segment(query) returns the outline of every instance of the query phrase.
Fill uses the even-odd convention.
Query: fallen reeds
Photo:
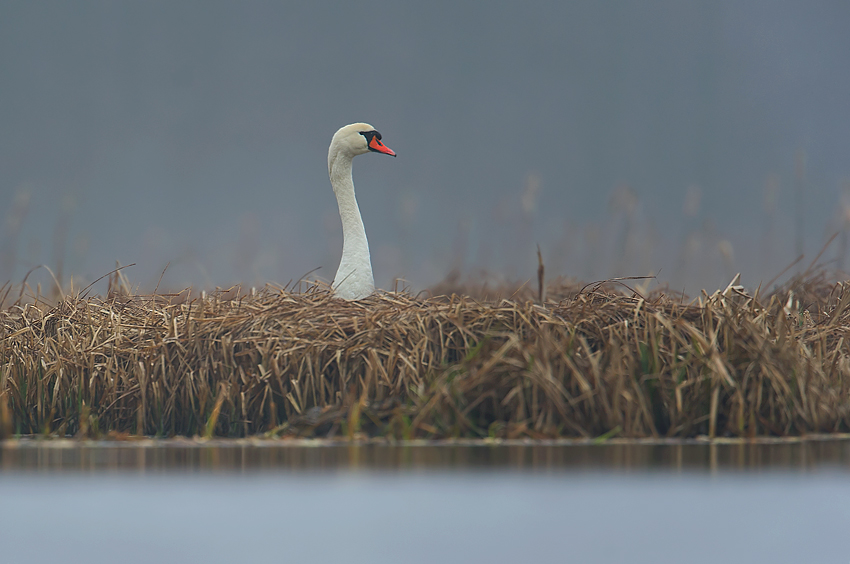
[[[511,299],[481,301],[460,294],[421,299],[406,294],[384,293],[360,302],[337,301],[319,286],[300,294],[270,289],[243,296],[235,289],[192,300],[189,293],[150,296],[113,294],[106,298],[66,297],[51,307],[42,302],[12,305],[0,313],[0,434],[98,435],[120,433],[168,436],[384,436],[399,439],[461,437],[610,437],[777,436],[850,431],[850,284],[812,280],[796,282],[768,296],[752,297],[735,285],[689,303],[660,294],[647,296],[602,285],[549,287],[547,303],[535,303],[533,290],[520,291]]]

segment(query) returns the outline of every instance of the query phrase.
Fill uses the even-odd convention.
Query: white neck
[[[337,200],[343,228],[344,243],[341,261],[333,283],[334,293],[337,297],[349,300],[355,300],[365,298],[374,292],[374,282],[368,243],[359,208],[356,201],[352,173],[352,156],[342,153],[337,153],[329,166],[329,175]]]

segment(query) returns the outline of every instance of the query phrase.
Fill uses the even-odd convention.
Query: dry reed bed
[[[553,287],[548,294],[563,298],[540,305],[523,298],[484,302],[463,295],[420,299],[404,294],[381,294],[359,303],[339,302],[317,287],[302,294],[268,289],[250,297],[222,292],[190,301],[179,295],[66,298],[52,308],[42,303],[10,306],[0,314],[0,435],[42,433],[89,436],[110,432],[152,435],[383,436],[399,438],[474,437],[667,437],[791,435],[850,431],[850,284],[796,281],[790,301],[788,288],[757,300],[734,286],[686,305],[663,295],[647,297],[602,288]]]

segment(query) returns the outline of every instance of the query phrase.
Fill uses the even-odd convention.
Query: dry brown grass
[[[270,288],[251,296],[233,290],[190,300],[187,293],[151,296],[111,294],[106,298],[64,298],[52,307],[42,302],[12,305],[0,312],[0,434],[46,433],[87,436],[115,433],[155,435],[383,436],[398,438],[467,437],[668,437],[789,435],[850,431],[850,284],[799,279],[773,295],[753,298],[734,286],[687,304],[660,294],[645,297],[613,286],[550,286],[546,304],[535,304],[530,290],[514,293],[514,299],[480,301],[461,294],[424,299],[388,292],[354,304],[335,300],[320,286],[299,294]]]

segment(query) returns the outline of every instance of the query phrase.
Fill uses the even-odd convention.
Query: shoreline
[[[259,437],[225,438],[179,437],[162,438],[130,436],[118,438],[103,438],[99,439],[81,438],[47,437],[36,435],[0,440],[0,448],[29,448],[33,447],[57,449],[88,447],[123,447],[146,448],[174,447],[181,448],[226,447],[272,447],[277,448],[365,447],[372,446],[410,448],[459,446],[466,447],[527,447],[616,446],[773,445],[790,445],[794,444],[850,441],[850,433],[823,433],[800,436],[743,438],[737,437],[653,438],[615,438],[603,440],[569,438],[541,439],[424,439],[395,441],[382,438],[366,438],[350,440],[319,438],[265,438]]]

